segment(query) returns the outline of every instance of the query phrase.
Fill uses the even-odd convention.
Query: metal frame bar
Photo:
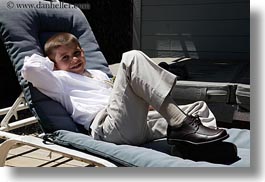
[[[51,143],[44,143],[42,138],[40,138],[28,135],[23,136],[7,132],[12,130],[18,128],[36,123],[38,120],[34,116],[20,120],[18,118],[17,112],[28,108],[28,104],[27,106],[23,93],[21,93],[12,106],[4,109],[0,109],[0,116],[5,115],[1,122],[0,129],[0,138],[6,140],[0,144],[0,166],[4,166],[8,154],[11,149],[20,144],[35,147],[41,149],[47,150],[58,153],[66,157],[76,160],[80,161],[100,167],[116,167],[116,165],[106,160],[86,153],[71,149]],[[17,121],[9,122],[14,115]]]
[[[47,150],[58,153],[66,157],[76,160],[80,161],[100,167],[117,167],[116,165],[104,159],[79,151],[60,146],[52,143],[47,144],[43,142],[43,139],[32,136],[22,136],[2,131],[0,131],[0,138],[6,139],[6,141],[1,144],[0,147],[0,167],[4,166],[9,151],[15,146],[19,144],[27,145],[41,149]]]
[[[4,115],[6,116],[2,119],[0,127],[0,131],[8,131],[21,127],[25,126],[30,125],[37,122],[38,120],[34,117],[30,117],[25,119],[19,120],[18,121],[18,116],[17,112],[23,110],[28,109],[28,106],[25,100],[24,95],[22,92],[11,107],[3,108],[5,109],[0,109],[0,116]],[[14,116],[17,121],[10,123],[10,121],[13,116]]]

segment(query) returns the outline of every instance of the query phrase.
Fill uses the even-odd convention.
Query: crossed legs
[[[139,145],[151,140],[168,135],[169,131],[167,126],[171,126],[174,128],[181,128],[184,122],[190,123],[190,119],[174,102],[170,97],[170,93],[176,82],[176,76],[159,67],[148,57],[140,51],[131,51],[123,54],[122,60],[117,74],[113,90],[110,99],[109,104],[106,109],[106,116],[101,125],[102,132],[98,134],[100,139],[102,140],[119,144],[126,144]],[[165,119],[154,119],[150,122],[148,112],[149,105],[153,106],[155,110],[159,112]],[[180,133],[181,141],[183,138],[181,132],[177,132]],[[192,111],[189,112],[191,113],[199,109]],[[212,131],[216,130],[208,129]]]

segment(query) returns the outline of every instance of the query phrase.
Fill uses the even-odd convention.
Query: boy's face
[[[68,44],[70,45],[63,45],[54,50],[54,55],[55,69],[58,70],[62,70],[71,72],[79,74],[83,74],[85,70],[86,62],[83,49],[81,49],[78,45],[72,44]]]

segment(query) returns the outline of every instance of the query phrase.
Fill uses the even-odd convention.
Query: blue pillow
[[[101,70],[111,77],[112,76],[104,56],[100,50],[98,44],[87,20],[81,10],[76,7],[72,6],[66,9],[64,8],[51,8],[48,6],[52,3],[45,1],[27,0],[1,0],[0,5],[0,33],[8,54],[16,72],[20,84],[24,93],[26,99],[31,109],[35,115],[40,121],[42,127],[45,132],[52,132],[61,129],[78,132],[84,131],[82,127],[74,123],[72,119],[63,107],[58,103],[41,93],[35,88],[21,77],[21,70],[25,56],[30,56],[34,53],[41,55],[43,55],[43,44],[49,37],[55,33],[62,32],[68,32],[73,34],[78,38],[81,45],[84,50],[87,62],[87,68]],[[18,8],[17,5],[24,5],[31,6],[33,7]],[[57,2],[52,2],[55,6]],[[41,3],[42,8],[39,7]]]

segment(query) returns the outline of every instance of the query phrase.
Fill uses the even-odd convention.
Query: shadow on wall
[[[0,81],[1,85],[0,94],[0,108],[8,107],[12,105],[15,100],[19,95],[21,93],[21,89],[18,83],[18,81],[13,68],[6,51],[2,41],[0,43],[0,58],[1,56],[0,65]]]
[[[196,46],[192,39],[192,35],[187,33],[181,33],[183,34],[178,34],[172,35],[176,38],[170,39],[169,40],[168,35],[165,35],[168,37],[163,38],[163,34],[159,34],[159,36],[162,36],[162,38],[156,41],[156,48],[158,51],[158,57],[186,57],[198,59],[199,57],[198,53],[197,52]]]

